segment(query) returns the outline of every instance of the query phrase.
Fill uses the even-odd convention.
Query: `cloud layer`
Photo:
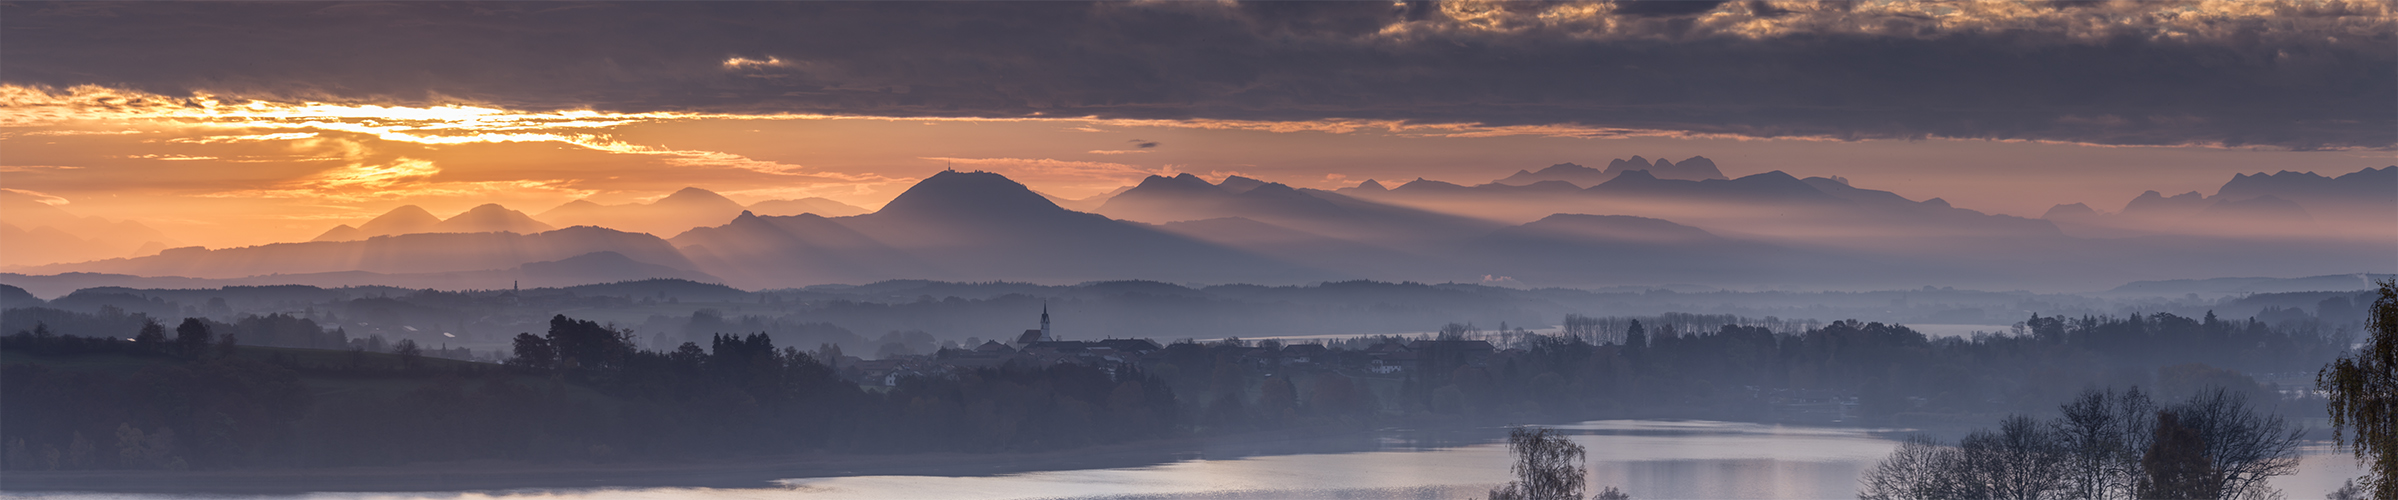
[[[1295,122],[1381,121],[1714,135],[1848,139],[1946,137],[2136,145],[2203,144],[2293,148],[2387,148],[2398,142],[2398,29],[2387,2],[1752,2],[1066,3],[1061,2],[395,3],[96,4],[14,3],[0,8],[0,82],[58,88],[94,84],[161,94],[422,106],[462,102],[529,110],[592,109],[611,112],[806,113],[883,116],[1048,117]]]

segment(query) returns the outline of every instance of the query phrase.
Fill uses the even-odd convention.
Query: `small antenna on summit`
[[[954,166],[953,161],[945,161],[945,171],[954,172]]]

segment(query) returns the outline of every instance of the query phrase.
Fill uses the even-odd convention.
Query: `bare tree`
[[[1910,438],[1862,478],[1859,498],[1869,500],[1934,499],[2082,499],[2145,498],[2250,500],[2279,497],[2266,479],[2295,472],[2299,431],[2290,429],[2281,417],[2257,413],[2240,394],[2218,388],[2159,411],[2137,389],[2119,393],[2092,390],[2060,408],[2061,417],[2045,423],[2023,416],[2008,417],[1997,430],[1977,430],[1952,447],[1921,437]]]
[[[1927,436],[1917,435],[1910,437],[1862,478],[1862,486],[1858,497],[1862,500],[1923,500],[1961,498],[1962,487],[1951,471],[1958,459],[1958,449],[1942,444]]]
[[[1982,479],[1988,498],[2008,500],[2038,500],[2067,487],[2067,472],[2062,452],[2055,438],[2042,423],[2028,416],[2014,415],[2003,420],[1997,432],[1980,431],[1970,434],[1960,442],[1959,446],[1974,472],[1967,477]]]
[[[2213,489],[2224,499],[2242,500],[2275,498],[2279,493],[2266,483],[2270,477],[2295,473],[2299,463],[2298,448],[2303,430],[2290,428],[2282,417],[2259,413],[2247,403],[2245,397],[2223,388],[2217,388],[2195,395],[2171,409],[2182,425],[2196,430],[2204,444],[2204,453],[2215,470]]]
[[[2132,497],[2140,460],[2147,446],[2150,422],[2154,407],[2145,394],[2135,388],[2122,392],[2092,388],[2060,407],[2060,416],[2049,425],[2062,453],[2068,487],[2064,493],[2066,499],[2095,500]]]
[[[1587,481],[1587,471],[1583,464],[1586,452],[1584,447],[1573,442],[1565,436],[1544,428],[1519,427],[1510,432],[1509,449],[1516,459],[1511,469],[1518,479],[1490,491],[1488,498],[1492,500],[1581,500]]]
[[[2073,400],[2060,407],[2060,416],[2053,424],[2067,463],[2068,498],[2089,500],[2104,499],[2116,478],[2114,473],[2115,455],[2123,445],[2122,426],[2117,414],[2112,411],[2112,394],[2095,389],[2089,389]]]

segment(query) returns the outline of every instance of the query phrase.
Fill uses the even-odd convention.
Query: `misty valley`
[[[259,498],[357,499],[1512,500],[2398,500],[2398,77],[2398,4],[2390,0],[1288,0],[179,1],[0,1],[0,497],[75,500]]]
[[[2197,295],[2206,289],[2360,285],[2378,276],[2328,276],[2305,280],[2136,283],[2118,290],[2128,297],[1939,289],[1875,292],[1606,291],[1354,281],[1301,286],[1190,286],[1141,281],[1053,285],[908,281],[756,291],[671,279],[551,288],[448,291],[290,285],[178,289],[88,288],[46,301],[14,286],[2,287],[0,406],[11,489],[253,493],[548,488],[822,488],[862,498],[895,494],[882,482],[925,474],[1030,484],[1127,467],[1247,467],[1218,460],[1432,460],[1451,471],[1380,486],[1347,479],[1296,490],[1268,488],[1238,498],[1302,498],[1343,491],[1372,496],[1442,497],[1503,479],[1504,457],[1464,465],[1406,455],[1488,456],[1493,429],[1532,422],[1558,426],[1622,468],[1599,473],[1650,497],[1803,497],[1851,495],[1859,475],[1908,436],[1954,439],[2006,415],[2046,415],[2090,389],[2147,391],[2157,402],[2224,393],[2311,439],[2324,439],[2314,372],[2354,343],[2376,298],[2369,290]],[[1726,490],[1708,486],[1807,463],[1801,484]],[[1684,452],[1743,465],[1745,472],[1691,472],[1662,457]],[[1663,443],[1744,442],[1780,455],[1689,450]],[[1977,331],[1931,335],[1902,325],[1919,320],[1984,325]],[[1840,435],[1836,461],[1790,437]],[[1192,485],[1150,476],[1156,489],[1088,490],[1112,495],[1179,491]],[[1785,318],[1826,314],[1894,319],[1889,323]],[[1084,491],[1015,485],[993,491],[1024,494]],[[2314,444],[2309,467],[2341,467]],[[2152,289],[2195,290],[2162,299]]]
[[[1598,169],[1565,163],[1472,187],[1428,180],[1317,191],[1243,177],[1159,176],[1086,200],[1043,195],[998,173],[939,171],[875,211],[818,199],[738,204],[707,190],[684,189],[648,204],[569,203],[534,217],[491,203],[445,219],[410,205],[304,242],[228,248],[147,248],[154,255],[24,266],[0,278],[0,461],[8,490],[49,494],[445,494],[464,491],[709,497],[764,489],[814,497],[1137,498],[1194,494],[1230,498],[1581,498],[2012,498],[2016,496],[2245,498],[2336,493],[2359,469],[2342,459],[2327,410],[2355,405],[2316,376],[2391,324],[2390,273],[2300,274],[2296,278],[2120,279],[2224,269],[2283,274],[2369,269],[2388,244],[2370,207],[2398,206],[2398,197],[2352,187],[2398,180],[2398,166],[2340,175],[2239,175],[2212,197],[2141,195],[2116,214],[2062,205],[2040,220],[1994,215],[1778,172],[1728,179],[1704,156],[1676,162],[1635,157]],[[78,218],[8,191],[21,213],[72,227]]]

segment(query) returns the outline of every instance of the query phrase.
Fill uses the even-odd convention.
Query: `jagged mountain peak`
[[[1635,155],[1628,159],[1611,160],[1603,174],[1615,175],[1634,170],[1645,170],[1655,177],[1666,179],[1693,180],[1726,179],[1714,161],[1703,156],[1693,156],[1679,162],[1661,158],[1652,161],[1641,156]]]

